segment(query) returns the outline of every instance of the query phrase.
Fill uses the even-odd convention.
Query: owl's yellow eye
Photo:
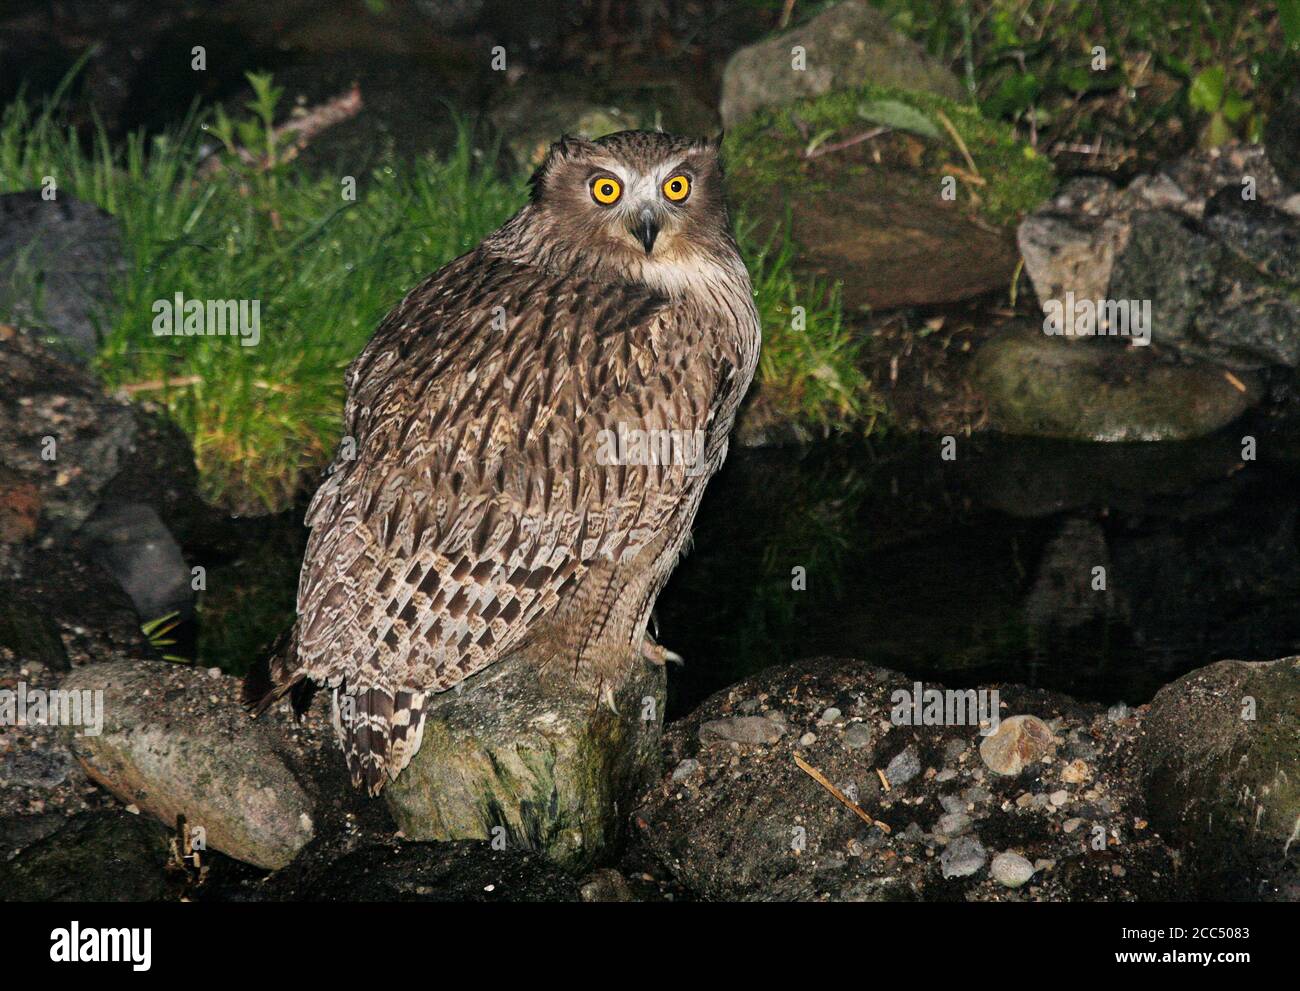
[[[614,178],[607,176],[598,176],[591,181],[591,195],[596,202],[602,205],[612,205],[620,198],[622,190],[621,184]]]
[[[682,202],[690,195],[690,180],[684,175],[677,174],[667,179],[662,186],[663,193],[671,202]]]

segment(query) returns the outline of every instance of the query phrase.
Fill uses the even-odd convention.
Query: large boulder
[[[945,66],[925,53],[922,48],[894,30],[886,15],[861,0],[845,0],[796,28],[735,53],[725,67],[722,84],[721,111],[724,125],[729,129],[760,108],[778,106],[838,89],[852,88],[867,83],[931,92],[957,101],[965,98],[961,85]],[[796,47],[804,51],[803,67],[794,62]]]
[[[1140,753],[1143,782],[1152,824],[1184,849],[1205,897],[1300,901],[1300,658],[1291,657],[1267,662],[1222,661],[1190,673],[1159,691],[1144,722]]]
[[[787,237],[799,247],[793,259],[799,271],[841,284],[842,299],[848,310],[951,302],[1009,287],[1018,261],[1010,226],[1051,191],[1054,181],[1048,161],[1017,141],[1008,127],[984,118],[973,108],[938,96],[866,84],[757,114],[726,134],[729,194],[745,224],[754,223],[760,237]],[[967,154],[980,175],[971,174]]]
[[[524,654],[501,661],[428,703],[422,746],[406,769],[382,793],[403,835],[416,840],[488,840],[538,851],[569,868],[585,867],[618,844],[632,799],[658,770],[659,744],[665,698],[664,672],[647,664],[637,664],[615,693],[616,713],[589,693],[546,683]]]
[[[237,703],[237,679],[166,662],[122,660],[86,666],[67,676],[61,687],[66,691],[102,693],[103,731],[93,736],[77,726],[65,730],[66,742],[91,778],[120,798],[172,827],[182,815],[191,829],[202,829],[207,846],[240,860],[270,869],[283,867],[311,840],[315,827],[314,796],[293,753],[271,720],[250,721]]]

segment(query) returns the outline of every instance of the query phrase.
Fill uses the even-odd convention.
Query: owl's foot
[[[641,648],[641,654],[642,658],[661,667],[667,662],[671,662],[680,666],[684,666],[684,659],[678,654],[655,642],[647,632],[643,637]]]

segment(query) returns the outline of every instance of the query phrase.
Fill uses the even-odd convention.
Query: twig
[[[948,117],[942,110],[936,110],[936,115],[949,134],[952,138],[965,159],[970,171],[976,176],[980,176],[979,171],[965,143]]]
[[[1248,391],[1244,383],[1229,371],[1225,370],[1223,374],[1226,380],[1236,389],[1240,392],[1245,393]]]
[[[178,388],[187,387],[198,384],[203,381],[202,377],[197,375],[191,375],[170,379],[157,379],[121,385],[119,389],[130,395],[140,392],[161,390],[174,387]]]
[[[890,126],[879,126],[845,140],[830,144],[825,144],[805,152],[804,159],[811,159],[842,150],[892,131]]]
[[[862,821],[879,828],[887,834],[891,832],[891,828],[885,823],[873,818],[855,803],[848,799],[846,795],[829,781],[820,771],[810,765],[796,753],[793,760],[803,771],[824,788],[835,798],[856,814]]]
[[[272,137],[277,143],[285,139],[290,139],[285,149],[272,160],[267,156],[258,156],[241,146],[232,150],[245,163],[264,170],[293,159],[321,132],[357,115],[364,106],[358,84],[354,83],[349,91],[317,105],[273,128]],[[221,156],[215,153],[200,165],[197,175],[201,178],[207,178],[222,168]]]

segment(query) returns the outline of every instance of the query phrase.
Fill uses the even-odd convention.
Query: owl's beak
[[[659,223],[651,209],[647,208],[642,210],[632,228],[632,233],[640,242],[644,246],[646,254],[650,254],[660,229]]]

